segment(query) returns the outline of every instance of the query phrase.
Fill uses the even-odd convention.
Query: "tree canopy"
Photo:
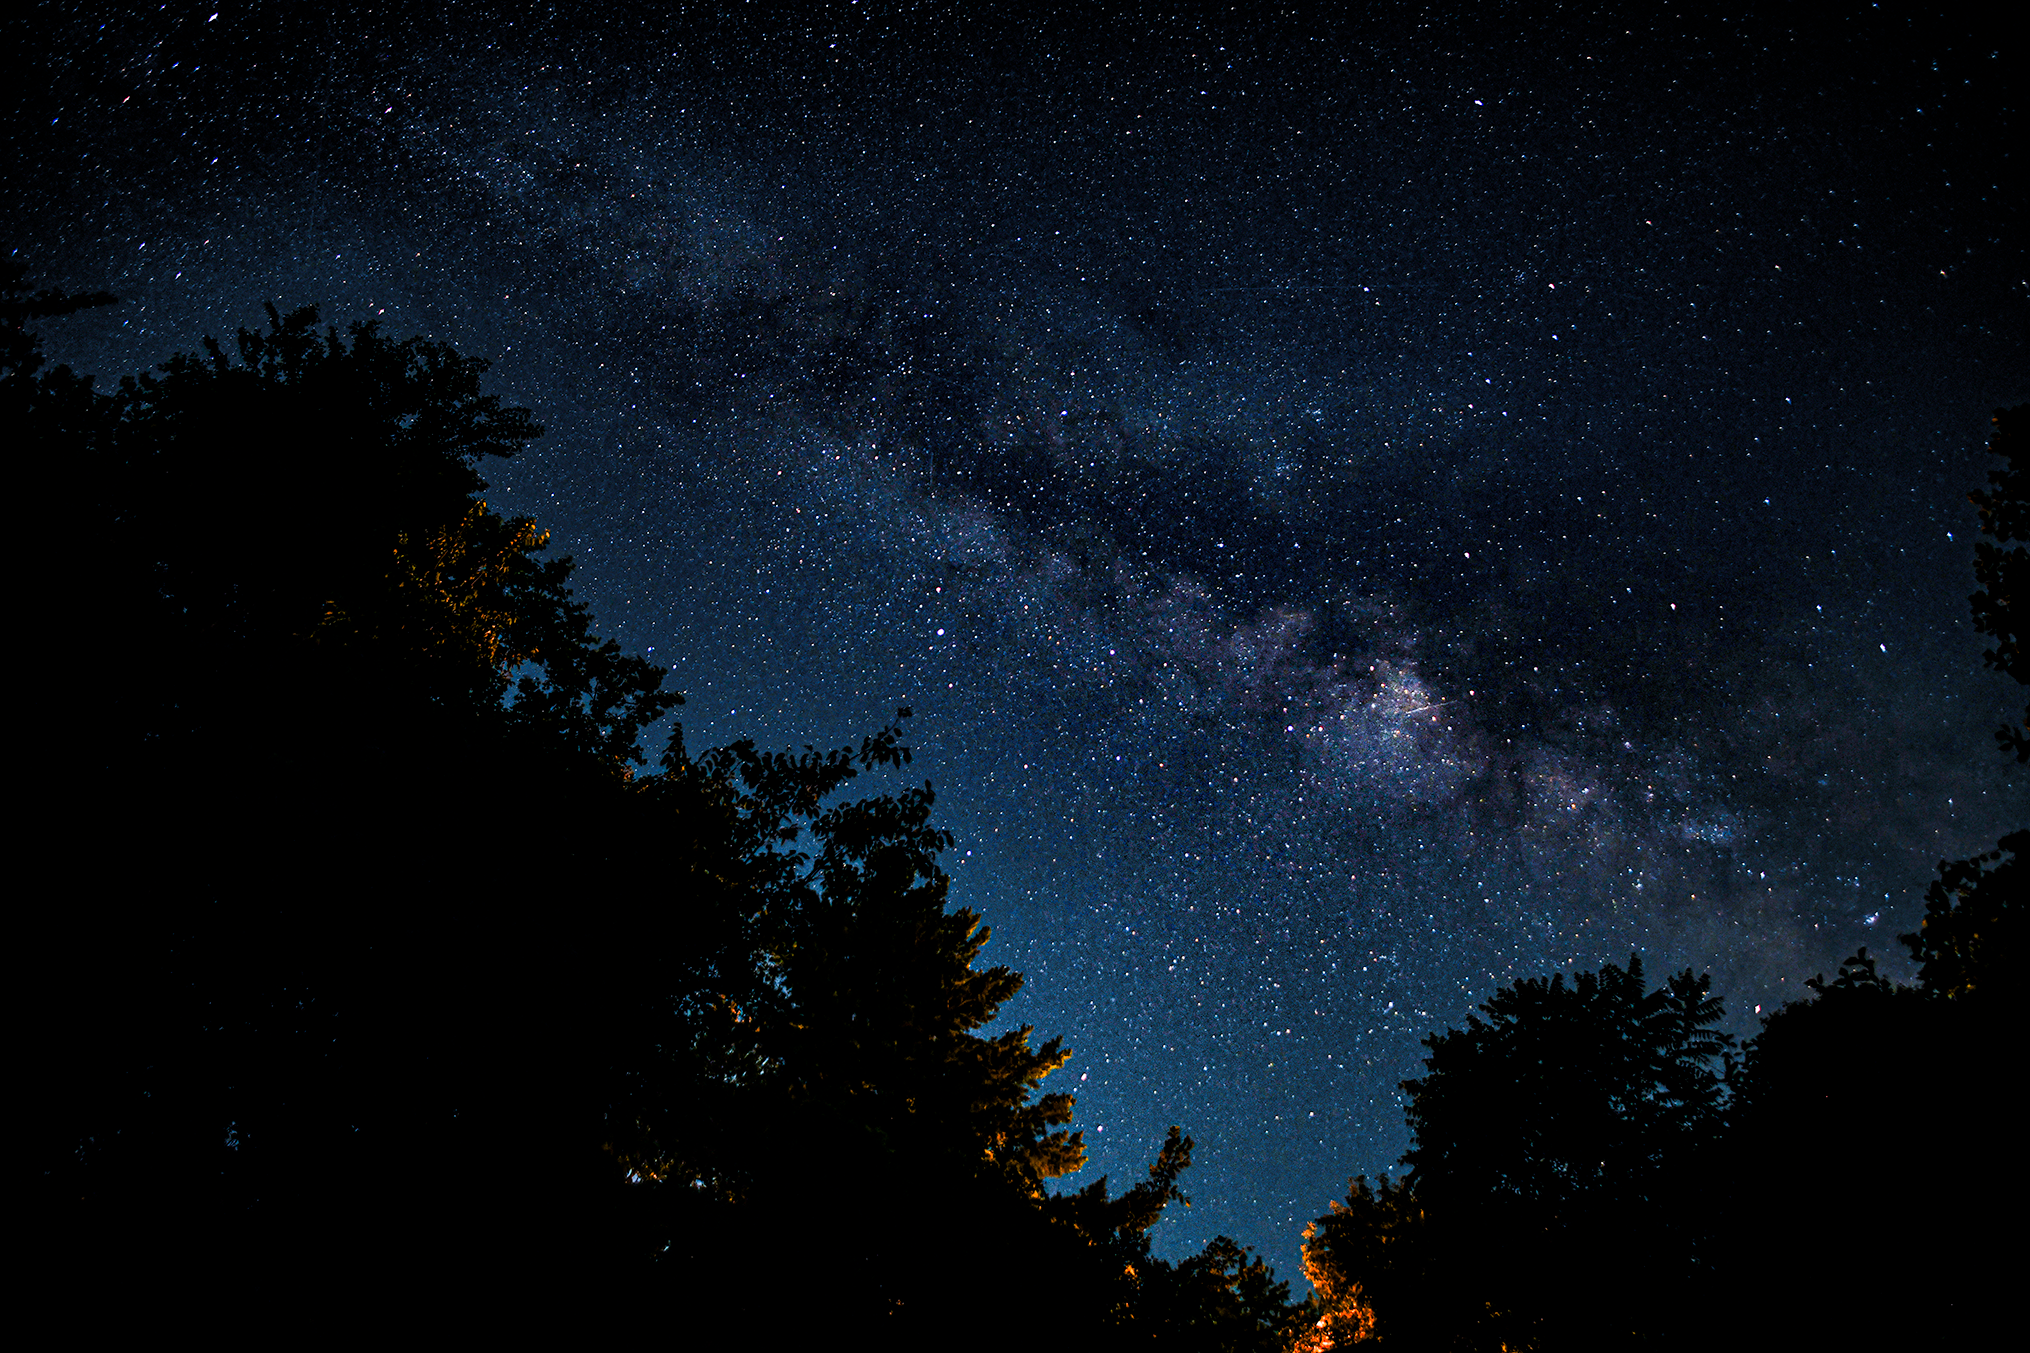
[[[489,508],[481,469],[542,433],[530,414],[483,392],[484,362],[358,323],[342,334],[300,309],[102,391],[43,357],[29,324],[111,298],[29,293],[15,265],[0,279],[0,410],[31,439],[50,484],[49,555],[64,559],[63,593],[51,607],[53,681],[89,714],[30,749],[47,786],[33,826],[72,892],[29,923],[32,1146],[52,1262],[82,1275],[141,1248],[164,1282],[424,1275],[439,1289],[512,1273],[555,1295],[623,1285],[647,1312],[764,1307],[788,1283],[814,1332],[995,1347],[1030,1341],[1021,1318],[982,1326],[984,1273],[1012,1318],[1048,1291],[1072,1341],[1240,1350],[1278,1347],[1295,1310],[1265,1264],[1225,1237],[1177,1263],[1152,1256],[1149,1235],[1190,1162],[1192,1141],[1173,1128],[1143,1183],[1110,1197],[1105,1179],[1070,1194],[1049,1187],[1085,1161],[1071,1096],[1043,1089],[1070,1053],[1023,1025],[988,1031],[1023,979],[984,958],[990,933],[973,910],[952,905],[932,787],[905,784],[907,710],[854,746],[772,753],[747,742],[693,752],[675,724],[653,766],[642,740],[682,703],[662,668],[601,637],[537,524]]]
[[[1430,1035],[1424,1075],[1403,1084],[1412,1143],[1401,1179],[1363,1177],[1305,1232],[1306,1304],[1231,1237],[1177,1260],[1157,1255],[1153,1229],[1182,1192],[1195,1143],[1174,1126],[1132,1186],[1054,1187],[1085,1164],[1071,1096],[1046,1088],[1070,1052],[1001,1017],[1023,978],[988,959],[989,928],[953,898],[932,786],[908,781],[907,709],[851,746],[689,748],[663,668],[601,636],[538,524],[491,509],[482,470],[542,433],[530,414],[484,392],[485,362],[299,309],[104,391],[44,357],[31,325],[113,299],[30,291],[12,262],[0,274],[0,413],[31,450],[46,503],[36,543],[56,575],[36,615],[47,679],[74,711],[25,740],[34,798],[25,836],[62,893],[23,922],[26,1111],[43,1260],[77,1276],[147,1271],[182,1285],[514,1281],[551,1294],[624,1291],[628,1316],[729,1309],[807,1337],[997,1348],[1035,1343],[1206,1350],[1566,1348],[1709,1342],[1712,1320],[1801,1340],[1827,1304],[1863,1309],[1885,1264],[1911,1276],[1923,1304],[1875,1323],[1907,1341],[1980,1329],[2008,1278],[1985,1234],[2015,1199],[2005,1007],[2020,985],[2023,832],[1940,870],[1911,949],[1919,984],[1886,981],[1865,949],[1736,1049],[1709,979],[1685,969],[1651,991],[1640,960],[1504,986],[1459,1028]],[[1999,414],[1973,609],[1993,666],[2026,680],[2020,649],[2025,409]],[[1775,1262],[1770,1236],[1800,1234]]]
[[[269,327],[98,392],[62,368],[42,373],[33,341],[10,336],[12,409],[40,447],[52,505],[48,553],[65,564],[49,627],[53,681],[90,716],[47,729],[30,757],[52,791],[37,808],[38,837],[78,882],[71,903],[35,915],[39,1074],[65,1087],[42,1124],[59,1161],[43,1182],[80,1203],[70,1216],[85,1244],[117,1218],[249,1234],[328,1205],[349,1218],[316,1230],[334,1255],[385,1242],[372,1212],[401,1195],[448,1216],[491,1205],[474,1179],[511,1161],[551,1168],[552,1112],[514,1106],[515,1063],[560,1077],[594,1035],[600,940],[578,880],[591,859],[624,853],[594,832],[633,784],[639,734],[677,704],[658,667],[592,636],[589,613],[570,597],[568,560],[542,560],[543,533],[486,507],[478,467],[540,432],[528,416],[478,389],[485,366],[441,345],[316,329],[314,311],[271,312]],[[573,1019],[513,994],[537,972]]]
[[[1626,970],[1608,963],[1599,972],[1521,981],[1496,993],[1464,1030],[1439,1032],[1427,1039],[1429,1075],[1404,1083],[1416,1144],[1405,1156],[1411,1186],[1434,1197],[1510,1198],[1558,1216],[1646,1203],[1651,1182],[1711,1133],[1724,1102],[1721,1059],[1733,1040],[1711,1029],[1723,1013],[1707,978],[1684,971],[1654,991],[1645,991],[1641,959],[1633,955]]]
[[[1306,1269],[1317,1289],[1318,1320],[1311,1342],[1322,1348],[1375,1339],[1391,1347],[1595,1346],[1654,1338],[1689,1291],[1708,1239],[1696,1185],[1721,1131],[1732,1038],[1714,1030],[1723,1013],[1707,979],[1686,971],[1648,991],[1638,955],[1626,967],[1521,981],[1497,991],[1464,1028],[1430,1035],[1426,1076],[1403,1083],[1413,1141],[1403,1182],[1354,1180],[1348,1199],[1307,1230]]]

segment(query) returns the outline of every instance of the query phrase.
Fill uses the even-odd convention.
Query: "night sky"
[[[668,664],[693,748],[748,735],[773,746],[857,738],[909,704],[916,763],[956,836],[954,897],[994,926],[990,957],[1029,976],[1008,1017],[1066,1037],[1091,1165],[1127,1183],[1177,1122],[1200,1148],[1158,1247],[1173,1256],[1224,1230],[1295,1278],[1302,1223],[1407,1147],[1398,1081],[1419,1071],[1419,1042],[1516,978],[1614,961],[1712,972],[1736,1030],[1865,943],[1900,977],[1932,867],[2024,824],[2024,799],[1990,738],[2019,689],[1983,668],[1966,604],[1990,410],[2029,398],[2020,49],[1920,5],[1866,5],[1807,26],[1798,7],[1697,19],[1655,4],[1638,20],[1504,8],[1220,18],[1162,6],[1053,17],[1039,6],[859,1],[791,11],[755,4],[515,11],[427,6],[403,20],[297,4],[44,5],[10,22],[1,237],[39,284],[114,291],[121,305],[44,325],[51,354],[108,382],[282,307],[434,338],[493,361],[491,389],[535,410],[549,435],[489,473],[492,504],[550,526],[606,632]]]

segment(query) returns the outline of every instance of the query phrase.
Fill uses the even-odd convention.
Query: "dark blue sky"
[[[1900,963],[1934,861],[1988,847],[2024,810],[1988,736],[2018,695],[1982,668],[1965,604],[1989,410],[2027,398],[2020,49],[1917,6],[1864,6],[1806,28],[1787,7],[1708,18],[1536,15],[1517,7],[1205,21],[1174,7],[1056,18],[1037,7],[863,2],[801,9],[445,9],[369,19],[305,5],[44,6],[13,22],[3,236],[44,283],[114,290],[124,303],[49,326],[52,353],[109,379],[251,322],[266,300],[434,337],[494,360],[493,389],[535,409],[549,436],[493,474],[493,502],[550,526],[608,632],[670,664],[692,740],[829,741],[871,729],[903,702],[957,848],[957,897],[995,926],[992,956],[1030,976],[1010,1016],[1067,1039],[1094,1171],[1137,1175],[1172,1122],[1198,1139],[1191,1208],[1162,1224],[1167,1251],[1228,1231],[1294,1277],[1302,1223],[1406,1146],[1396,1082],[1417,1071],[1418,1042],[1514,978],[1626,959],[1713,972],[1739,1028],[1862,943]]]

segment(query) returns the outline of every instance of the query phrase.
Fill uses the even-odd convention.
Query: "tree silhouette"
[[[167,644],[219,656],[246,648],[422,696],[439,707],[490,719],[504,702],[593,760],[640,763],[637,735],[674,703],[654,666],[590,639],[586,609],[569,601],[569,560],[537,561],[548,540],[528,519],[503,520],[475,496],[486,487],[476,467],[541,434],[526,410],[505,408],[478,389],[486,364],[418,339],[390,343],[372,323],[318,333],[314,308],[281,317],[271,306],[269,333],[238,332],[236,362],[209,339],[205,357],[177,355],[154,374],[121,381],[109,463],[89,467],[108,487],[100,510],[114,525],[116,581],[147,582],[136,616]],[[203,697],[224,688],[237,709],[258,689],[202,671],[175,693],[178,715],[160,714],[165,736],[210,712]]]
[[[1364,1175],[1351,1180],[1346,1203],[1333,1203],[1329,1213],[1308,1225],[1304,1234],[1304,1272],[1315,1290],[1309,1312],[1313,1320],[1296,1347],[1303,1353],[1317,1353],[1369,1341],[1384,1347],[1413,1347],[1442,1325],[1436,1315],[1457,1303],[1434,1290],[1424,1209],[1408,1185],[1381,1176],[1378,1189],[1370,1187]]]
[[[1918,932],[1899,937],[1920,965],[1919,979],[1924,988],[1950,999],[1992,1001],[1998,1008],[2021,994],[2025,978],[2023,963],[2022,906],[2025,889],[2022,858],[2030,852],[2030,829],[2005,834],[1996,850],[1958,861],[1940,861],[1939,876],[1927,888],[1925,917]]]
[[[1521,981],[1497,992],[1465,1026],[1428,1037],[1427,1076],[1404,1083],[1413,1139],[1405,1182],[1374,1192],[1357,1180],[1347,1203],[1313,1224],[1306,1259],[1322,1275],[1316,1345],[1371,1335],[1407,1347],[1603,1346],[1658,1337],[1706,1264],[1713,1218],[1699,1206],[1701,1175],[1722,1128],[1731,1037],[1713,1029],[1723,1014],[1706,978],[1685,971],[1648,993],[1638,956],[1625,968]]]
[[[1190,1206],[1178,1183],[1191,1161],[1194,1142],[1173,1125],[1145,1179],[1113,1198],[1104,1177],[1076,1192],[1055,1194],[1043,1200],[1042,1217],[1047,1226],[1033,1252],[1059,1256],[1053,1305],[1072,1316],[1070,1326],[1092,1331],[1099,1347],[1155,1347],[1235,1353],[1265,1353],[1286,1348],[1297,1331],[1304,1308],[1289,1304],[1287,1283],[1277,1281],[1265,1263],[1227,1236],[1215,1236],[1199,1253],[1174,1262],[1153,1255],[1150,1232],[1169,1203]]]
[[[37,910],[26,940],[41,959],[27,990],[36,1018],[45,1186],[81,1245],[126,1226],[179,1229],[244,1253],[258,1235],[355,1265],[371,1246],[424,1243],[387,1229],[380,1210],[397,1208],[480,1237],[477,1209],[506,1210],[498,1170],[551,1171],[571,1095],[515,1104],[522,1078],[563,1080],[592,1031],[573,1011],[598,968],[595,932],[553,905],[613,843],[590,830],[642,760],[636,736],[677,702],[657,667],[592,638],[586,609],[570,599],[568,560],[541,560],[542,533],[486,509],[477,462],[510,453],[540,429],[478,388],[484,365],[420,340],[390,343],[370,325],[317,332],[314,311],[270,312],[270,326],[99,394],[65,371],[12,367],[10,402],[41,442],[66,600],[50,618],[52,679],[83,716],[50,729],[28,754],[46,789],[34,818],[37,836],[73,881],[70,905]],[[532,972],[557,1005],[526,995]]]
[[[1778,1345],[1814,1336],[1836,1312],[1866,1310],[1869,1346],[1956,1346],[1994,1327],[2008,1283],[1995,1234],[2023,1201],[2015,1160],[2013,1086],[2001,1070],[2012,1058],[2011,1037],[1976,1004],[1890,983],[1864,948],[1842,965],[1834,980],[1809,980],[1810,999],[1787,1003],[1763,1019],[1761,1032],[1744,1050],[1721,1177],[1731,1197],[1732,1262],[1724,1267],[1740,1321]],[[1883,1277],[1894,1277],[1894,1297],[1884,1300]]]
[[[1998,1008],[2023,993],[2025,948],[2022,934],[2023,856],[2030,851],[2030,829],[2006,833],[1996,850],[1957,861],[1941,860],[1926,896],[1926,914],[1917,932],[1898,937],[1920,964],[1920,982],[1926,990],[1953,1000],[1991,1000]],[[1975,576],[1983,588],[1970,598],[1977,630],[1998,642],[1983,655],[1986,664],[2030,685],[2030,664],[2023,655],[2023,597],[2030,588],[2030,552],[2022,542],[2030,540],[2030,404],[1995,412],[1990,452],[2005,459],[2004,468],[1989,472],[1990,489],[1968,495],[1978,512],[1984,539],[1976,544]],[[2006,724],[1996,732],[1997,742],[2020,764],[2030,760],[2030,746],[2022,725]]]
[[[69,870],[69,905],[39,909],[27,925],[31,1136],[51,1262],[86,1274],[142,1249],[163,1282],[352,1284],[413,1272],[441,1291],[509,1275],[557,1291],[587,1281],[640,1294],[644,1312],[770,1302],[792,1265],[810,1328],[917,1343],[963,1331],[976,1348],[1028,1341],[1019,1322],[982,1328],[981,1273],[1045,1274],[1074,1320],[1072,1337],[1236,1350],[1277,1347],[1293,1311],[1266,1266],[1226,1238],[1178,1264],[1151,1257],[1148,1234],[1189,1161],[1191,1142],[1173,1130],[1146,1182],[1111,1200],[1104,1184],[1056,1195],[1046,1185],[1084,1163],[1069,1096],[1041,1091],[1068,1053],[1024,1026],[986,1033],[1022,978],[982,961],[990,934],[971,910],[951,907],[930,785],[849,797],[854,781],[907,767],[901,720],[847,748],[771,754],[743,742],[693,755],[677,726],[652,770],[639,741],[682,698],[662,689],[663,670],[601,638],[536,524],[489,509],[478,467],[540,433],[528,414],[481,392],[482,361],[357,324],[342,336],[302,309],[101,393],[63,368],[46,371],[27,322],[107,299],[26,294],[11,271],[0,310],[0,394],[44,456],[66,587],[94,604],[50,614],[52,681],[84,714],[29,751],[43,794],[32,835]]]
[[[836,802],[836,795],[860,774],[907,765],[899,721],[855,748],[768,754],[745,742],[690,758],[676,734],[658,775],[644,777],[629,792],[657,839],[656,891],[680,901],[690,933],[644,952],[616,984],[630,994],[603,1020],[610,1032],[609,1152],[639,1183],[618,1212],[649,1279],[698,1295],[755,1289],[768,1274],[732,1236],[759,1244],[810,1206],[818,1157],[850,1162],[853,1177],[883,1182],[858,1193],[828,1239],[827,1263],[803,1276],[810,1295],[841,1321],[890,1319],[917,1330],[951,1319],[980,1260],[1038,1232],[1043,1183],[1084,1163],[1068,1095],[1033,1095],[1067,1056],[1057,1039],[1032,1049],[1029,1026],[980,1035],[1022,983],[1007,967],[975,967],[990,934],[969,909],[947,910],[948,879],[936,860],[951,838],[930,824],[930,787]],[[981,1229],[955,1245],[950,1225],[962,1216]]]
[[[1404,1083],[1415,1144],[1404,1158],[1412,1185],[1433,1195],[1515,1199],[1556,1211],[1587,1206],[1595,1198],[1639,1196],[1648,1177],[1711,1134],[1725,1096],[1716,1062],[1731,1042],[1710,1029],[1723,1015],[1707,979],[1685,972],[1646,994],[1640,957],[1632,956],[1627,970],[1608,964],[1599,972],[1521,981],[1496,993],[1483,1008],[1489,1021],[1469,1016],[1466,1029],[1429,1036],[1428,1076]]]

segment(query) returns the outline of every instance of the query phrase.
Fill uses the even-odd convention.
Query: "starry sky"
[[[2020,47],[1922,5],[1858,4],[1807,24],[1798,8],[1378,6],[1329,12],[923,3],[375,7],[43,4],[10,21],[1,240],[42,284],[115,291],[121,305],[45,325],[51,354],[107,381],[261,318],[264,301],[444,340],[493,362],[491,389],[535,410],[548,435],[490,473],[493,505],[550,526],[606,632],[668,664],[693,747],[747,735],[774,746],[857,737],[908,703],[917,771],[937,784],[957,899],[993,925],[990,956],[1029,975],[1008,1017],[1066,1037],[1093,1173],[1136,1178],[1172,1122],[1197,1138],[1199,1160],[1157,1243],[1174,1256],[1228,1232],[1295,1278],[1302,1223],[1407,1147],[1398,1081],[1419,1071],[1419,1042],[1516,978],[1611,961],[1711,971],[1737,1030],[1864,943],[1896,974],[1934,862],[1990,847],[2025,807],[1989,736],[2020,695],[1982,665],[1965,606],[1990,410],[2028,398]]]

